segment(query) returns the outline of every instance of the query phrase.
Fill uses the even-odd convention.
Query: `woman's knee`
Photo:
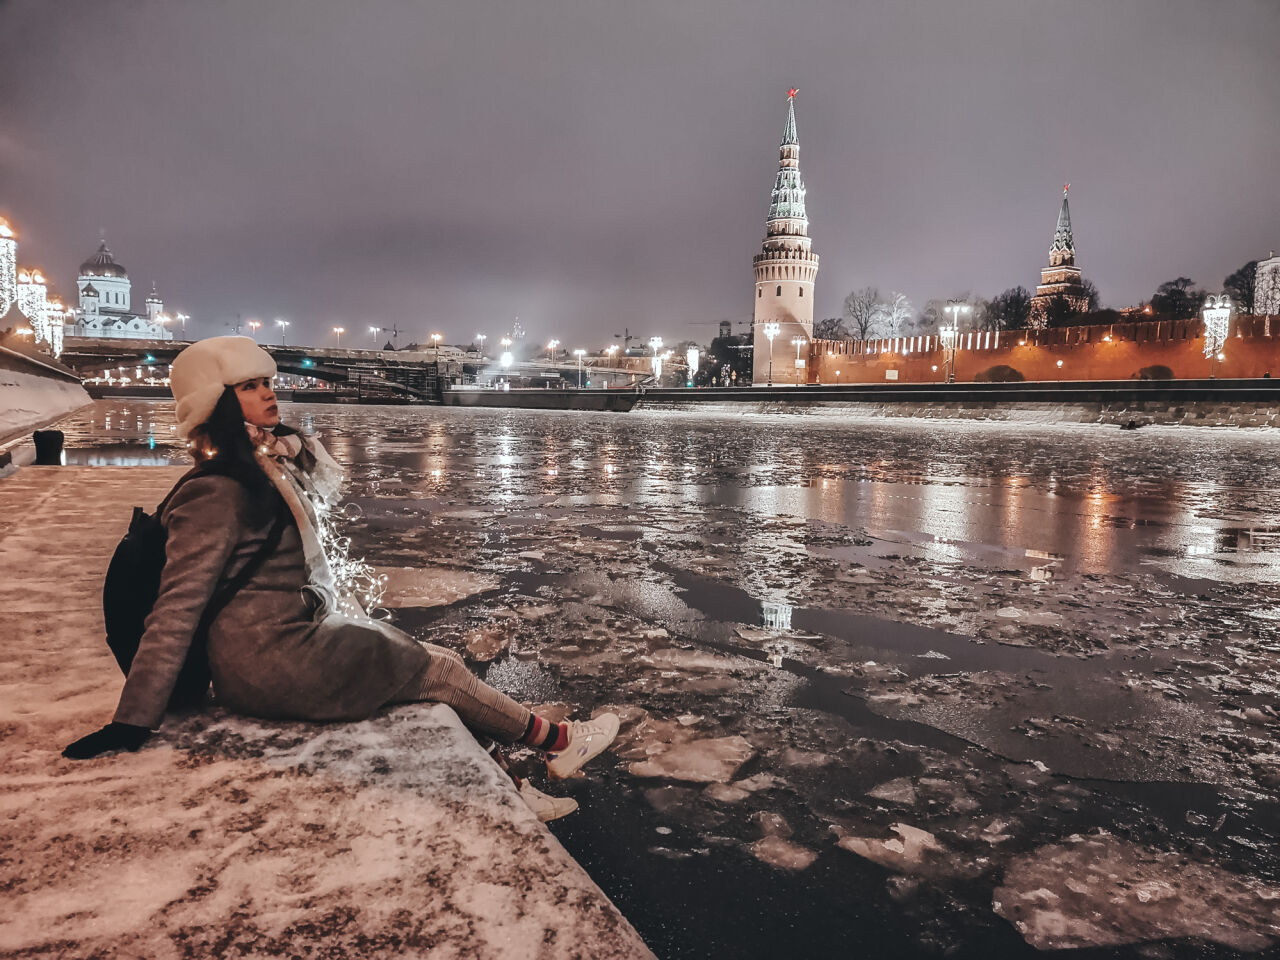
[[[432,658],[441,658],[452,661],[456,664],[465,668],[465,662],[461,656],[453,650],[437,645],[423,642],[422,645],[427,651]]]

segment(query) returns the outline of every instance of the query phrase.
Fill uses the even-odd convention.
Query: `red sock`
[[[562,750],[567,746],[569,726],[567,723],[556,723],[532,714],[524,735],[520,738],[520,742],[540,750],[551,752]]]

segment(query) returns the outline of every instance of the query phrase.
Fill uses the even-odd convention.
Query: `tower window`
[[[763,288],[759,288],[758,291],[758,298],[762,297],[763,292]]]
[[[781,296],[782,292],[782,288],[779,284],[776,289],[776,296]]]
[[[799,295],[802,299],[804,292],[803,288],[801,285],[799,288]]]

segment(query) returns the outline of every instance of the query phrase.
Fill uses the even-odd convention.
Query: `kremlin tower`
[[[1042,268],[1040,282],[1031,301],[1031,327],[1045,327],[1050,300],[1059,296],[1065,297],[1075,312],[1083,313],[1088,310],[1089,294],[1083,285],[1081,270],[1075,266],[1075,251],[1067,195],[1069,184],[1064,186],[1062,201],[1053,242],[1049,254],[1049,266]]]
[[[755,284],[753,385],[805,383],[808,369],[796,365],[796,347],[791,343],[796,337],[812,340],[814,283],[818,267],[818,257],[812,253],[805,206],[805,189],[799,169],[799,149],[794,109],[795,90],[789,90],[787,121],[780,147],[779,169],[775,179],[761,252],[754,257]],[[807,346],[799,351],[802,361],[808,356]]]

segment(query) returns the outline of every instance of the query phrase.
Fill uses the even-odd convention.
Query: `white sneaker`
[[[561,752],[547,754],[547,770],[553,780],[565,779],[580,769],[583,765],[603,751],[616,737],[619,727],[619,719],[614,713],[604,713],[587,722],[574,721],[570,726],[567,745]]]
[[[521,781],[518,791],[522,798],[540,821],[545,822],[551,821],[575,812],[578,808],[578,802],[572,798],[564,797],[553,797],[537,789],[527,779]]]

